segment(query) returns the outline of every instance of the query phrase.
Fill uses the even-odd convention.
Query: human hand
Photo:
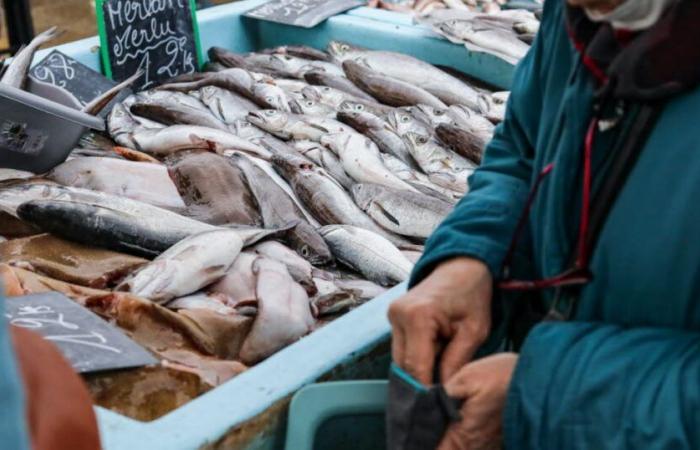
[[[487,266],[478,260],[470,258],[455,258],[440,265],[424,280],[390,306],[389,319],[392,325],[392,355],[394,362],[422,383],[428,385],[433,384],[433,371],[441,341],[447,341],[440,363],[441,378],[444,383],[470,360],[476,350],[488,336],[491,324],[492,278]]]
[[[517,354],[511,353],[501,353],[467,364],[443,386],[450,397],[466,400],[461,408],[462,420],[450,426],[440,445],[437,450],[499,450],[502,446],[502,416],[508,390],[518,358]]]

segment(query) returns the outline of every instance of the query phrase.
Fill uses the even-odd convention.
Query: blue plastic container
[[[302,387],[318,380],[360,379],[381,378],[387,374],[389,359],[389,324],[386,317],[388,305],[406,289],[401,285],[324,327],[221,386],[152,422],[140,422],[101,408],[96,409],[105,450],[258,449],[283,449],[286,414],[291,396]],[[502,88],[508,88],[514,67],[491,55],[468,53],[465,48],[435,37],[423,28],[412,26],[409,17],[362,8],[332,18],[313,29],[304,29],[245,18],[241,15],[264,0],[248,0],[199,11],[198,16],[203,50],[215,45],[242,52],[286,44],[304,44],[323,49],[330,40],[344,40],[360,46],[405,52],[435,64],[448,65]],[[100,70],[99,39],[94,37],[56,47],[61,51],[96,70]],[[44,51],[35,60],[41,60],[52,48]]]

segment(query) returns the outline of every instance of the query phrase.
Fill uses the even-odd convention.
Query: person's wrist
[[[434,273],[438,272],[442,275],[449,277],[453,277],[458,280],[468,277],[472,280],[476,280],[491,283],[492,279],[490,271],[487,265],[483,262],[477,259],[469,257],[457,257],[445,261],[438,265],[434,271]]]

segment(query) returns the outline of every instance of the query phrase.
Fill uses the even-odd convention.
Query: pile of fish
[[[483,150],[503,116],[508,93],[482,90],[427,63],[404,54],[358,48],[343,42],[331,42],[326,51],[292,45],[243,55],[212,47],[207,71],[178,77],[152,90],[135,93],[114,106],[107,119],[108,133],[87,135],[67,161],[46,174],[20,176],[14,171],[0,171],[0,234],[9,240],[0,244],[0,273],[11,292],[24,293],[58,290],[122,327],[136,340],[159,356],[170,370],[191,371],[213,386],[282,349],[338,316],[407,279],[426,239],[468,190],[467,178],[479,164]]]
[[[415,22],[426,26],[438,35],[456,44],[463,45],[471,52],[480,52],[492,54],[514,65],[525,56],[537,33],[540,24],[537,14],[541,14],[541,3],[523,1],[516,6],[528,6],[529,8],[500,9],[504,2],[491,0],[473,0],[467,1],[457,0],[443,1],[439,0],[425,1],[402,0],[390,1],[378,1],[377,6],[392,10],[413,13]]]
[[[450,9],[460,11],[470,11],[487,13],[491,13],[500,11],[505,7],[510,9],[519,8],[525,8],[531,10],[537,10],[542,8],[542,0],[517,0],[513,1],[501,0],[371,0],[368,4],[369,7],[379,8],[401,12],[429,13],[438,10]]]

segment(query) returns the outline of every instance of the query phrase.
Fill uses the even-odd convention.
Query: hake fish
[[[399,79],[395,79],[375,71],[358,62],[352,60],[348,60],[343,63],[343,68],[349,79],[363,90],[379,100],[385,104],[393,106],[411,106],[419,104],[424,104],[440,108],[448,107],[437,97],[425,90],[413,84]]]
[[[5,71],[0,79],[0,83],[6,84],[19,89],[24,89],[28,73],[34,57],[35,52],[44,44],[52,40],[58,36],[59,32],[57,27],[52,27],[33,38],[31,42],[17,53]]]
[[[302,286],[294,281],[284,264],[267,258],[258,258],[253,264],[253,270],[256,276],[256,292],[258,303],[258,311],[252,329],[243,344],[240,354],[241,360],[247,364],[253,364],[262,360],[284,347],[296,341],[311,331],[314,325],[314,320],[311,314],[308,295]]]
[[[426,239],[451,211],[453,206],[449,203],[421,194],[388,188],[380,185],[364,184],[356,184],[352,189],[353,197],[358,206],[384,228],[395,233],[405,236]]]
[[[130,106],[130,111],[134,114],[143,117],[168,125],[196,125],[226,131],[228,130],[227,125],[217,118],[207,109],[196,109],[180,103],[176,101],[164,100],[153,100],[155,101],[137,102]]]
[[[408,244],[405,240],[384,230],[380,227],[358,207],[344,189],[322,169],[316,166],[304,158],[290,154],[279,154],[272,157],[272,163],[289,183],[302,201],[320,223],[325,225],[338,224],[352,225],[373,231],[400,245]]]
[[[370,102],[377,102],[374,98],[360,89],[346,77],[332,74],[325,71],[316,70],[312,70],[304,73],[304,78],[310,85],[324,86],[336,89],[363,100]]]
[[[55,181],[63,185],[105,192],[113,195],[122,196],[165,208],[174,209],[183,209],[185,205],[168,174],[167,168],[160,164],[136,162],[103,157],[91,157],[89,158],[73,158],[56,167],[46,175],[47,179]]]
[[[323,61],[311,60],[305,59],[290,55],[253,53],[244,57],[245,62],[256,71],[274,74],[278,78],[290,78],[303,79],[305,73],[312,70],[318,70],[340,76],[344,75],[342,70],[334,64]]]
[[[176,156],[170,166],[170,174],[187,206],[189,215],[206,223],[214,225],[236,224],[254,226],[261,226],[263,221],[257,206],[256,200],[249,188],[243,172],[237,167],[229,162],[228,158],[209,152],[189,152]]]
[[[251,112],[248,117],[249,121],[264,130],[274,135],[283,139],[308,140],[319,142],[322,137],[329,133],[337,133],[351,130],[348,126],[329,118],[304,116],[276,110],[264,110]]]
[[[365,229],[353,226],[343,225],[330,225],[322,227],[320,231],[326,240],[337,259],[351,268],[363,274],[366,278],[383,286],[392,286],[407,279],[411,272],[413,265],[392,243],[382,236]]]
[[[369,112],[351,111],[341,111],[337,113],[337,119],[341,122],[348,124],[358,132],[363,134],[370,138],[378,147],[384,153],[388,153],[400,159],[410,166],[417,167],[411,156],[406,144],[402,138],[397,134],[385,120]]]
[[[296,282],[303,286],[309,295],[314,295],[317,290],[313,280],[313,276],[314,268],[311,263],[298,254],[298,253],[279,242],[270,240],[255,245],[253,249],[257,254],[283,263],[287,268],[289,273]]]
[[[437,137],[446,147],[477,165],[481,163],[482,154],[485,148],[486,144],[482,139],[458,126],[444,124],[438,126],[435,131]]]
[[[233,124],[236,120],[245,118],[249,112],[260,109],[257,105],[251,101],[228,90],[220,88],[216,86],[204,86],[199,91],[201,100],[212,112],[217,117],[226,124]]]
[[[472,162],[439,144],[436,139],[408,132],[406,138],[412,155],[424,172],[428,174],[430,181],[443,187],[454,190],[458,192],[466,193],[468,189],[467,182],[467,178],[472,174],[476,167]]]
[[[476,90],[454,77],[430,64],[408,55],[399,53],[384,51],[375,51],[358,48],[342,42],[332,41],[328,47],[328,51],[336,61],[345,61],[350,60],[359,61],[371,69],[384,75],[419,87],[434,95],[448,105],[461,104],[476,108],[478,94]]]
[[[332,261],[332,255],[325,242],[315,229],[305,218],[304,214],[290,197],[270,176],[247,157],[240,154],[232,155],[234,162],[246,177],[249,187],[257,202],[265,226],[273,228],[280,227],[293,222],[298,222],[294,228],[288,232],[286,238],[289,244],[305,259],[314,264],[325,264]]]
[[[232,265],[243,248],[244,242],[235,231],[220,229],[199,234],[186,238],[170,248],[155,259],[128,277],[117,289],[126,290],[140,297],[148,299],[157,303],[165,303],[175,298],[190,294],[220,279]]]
[[[161,129],[143,129],[134,133],[132,138],[138,150],[155,155],[164,156],[184,150],[200,149],[221,152],[225,150],[238,150],[250,153],[264,159],[269,159],[270,153],[258,145],[249,142],[231,133],[206,127],[189,125],[174,125]]]
[[[357,182],[374,183],[411,191],[416,191],[413,187],[401,180],[383,165],[378,148],[370,139],[361,134],[353,132],[328,134],[321,139],[321,143],[338,155],[346,173]]]

